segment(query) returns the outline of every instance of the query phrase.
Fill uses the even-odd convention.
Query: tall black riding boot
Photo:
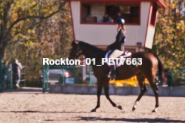
[[[111,75],[111,79],[115,79],[116,77],[116,66],[115,65],[111,65],[111,73],[110,77]]]

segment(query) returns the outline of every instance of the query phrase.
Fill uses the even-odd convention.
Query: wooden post
[[[12,89],[13,89],[13,77],[12,64],[9,64],[8,70],[9,69],[8,71],[9,75],[8,74],[10,84],[9,88]]]
[[[89,66],[89,83],[91,86],[91,66]]]
[[[173,69],[172,67],[171,74],[171,81],[170,84],[172,88],[173,85]]]
[[[43,79],[42,83],[43,93],[45,93],[45,85],[46,77],[45,73],[46,75],[45,65],[43,65],[42,71],[43,75]]]

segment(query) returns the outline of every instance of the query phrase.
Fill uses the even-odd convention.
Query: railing
[[[5,62],[1,61],[0,70],[0,91],[2,91],[4,89],[9,89],[7,88],[12,89],[13,87],[13,78],[12,74],[13,76],[12,65],[10,64],[8,65],[7,72],[8,72],[6,76],[7,76],[7,80],[5,82],[4,76],[4,72],[3,74],[4,68],[4,63]]]
[[[43,80],[42,81],[43,93],[45,93],[49,86],[50,85],[48,84],[53,82],[50,78],[51,75],[53,74],[57,74],[60,76],[56,77],[57,79],[55,83],[66,84],[73,83],[78,84],[92,84],[92,79],[91,81],[92,74],[92,70],[91,66],[86,67],[76,66],[53,66],[43,65],[42,71],[43,77],[42,76]],[[83,70],[84,72],[83,68],[88,68],[88,73],[86,73],[86,75],[88,79],[88,80],[83,81],[82,76],[83,78]],[[87,72],[86,69],[85,72]],[[57,71],[58,70],[60,71]],[[71,75],[68,75],[69,74]],[[71,81],[72,79],[72,82]]]
[[[7,79],[5,82],[4,75],[4,71],[3,73],[4,69],[4,63],[2,60],[0,63],[0,91],[3,91],[5,89],[12,89],[14,87],[13,84],[16,84],[12,82],[17,80],[13,80],[13,75],[12,64],[8,64],[8,65],[7,69],[6,67],[7,73],[6,77],[7,75]],[[26,86],[26,68],[25,65],[21,71],[21,79],[22,77],[21,82],[24,82],[24,86]]]
[[[23,69],[21,71],[21,81],[19,81],[24,83],[24,88],[26,85],[26,66],[23,66]]]
[[[185,68],[176,68],[174,69],[168,69],[168,73],[167,71],[169,79],[171,79],[172,83],[168,85],[171,86],[185,86]]]
[[[159,86],[170,86],[168,87],[177,86],[185,86],[185,68],[180,68],[172,69],[166,68],[164,72],[165,74],[165,78],[166,78],[164,83],[159,83]],[[78,66],[45,66],[47,65],[43,66],[43,81],[42,86],[43,84],[43,92],[45,92],[48,87],[48,86],[50,82],[49,76],[50,76],[49,70],[55,69],[68,70],[73,70],[73,71],[78,73],[80,71],[78,70],[79,68],[82,73],[81,76],[78,77],[83,79],[84,73],[82,72],[84,67]],[[138,84],[136,77],[136,76],[133,77],[127,80],[119,81],[110,81],[111,84],[118,86],[135,86],[135,88]],[[87,65],[88,71],[89,72],[84,75],[89,77],[88,78],[88,79],[84,81],[81,79],[81,83],[74,83],[77,84],[92,84],[92,68],[88,66]],[[64,72],[63,74],[58,82],[61,84],[66,84],[66,78],[68,77],[65,77]],[[158,76],[156,76],[156,83],[158,83]],[[146,78],[145,82],[149,84],[149,83]],[[74,78],[74,75],[73,76]]]

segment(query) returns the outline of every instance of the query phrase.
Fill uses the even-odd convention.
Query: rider
[[[124,51],[124,46],[123,46],[126,40],[126,34],[125,36],[126,32],[126,29],[124,25],[125,24],[125,20],[122,18],[120,18],[115,21],[116,27],[118,32],[116,37],[116,41],[113,43],[115,47],[114,47],[113,51],[114,50],[110,56],[108,57],[111,58],[116,58],[123,54],[124,53],[123,49]],[[116,67],[115,65],[111,65],[111,73],[110,71],[108,77],[112,77],[110,78],[114,79],[116,78]]]

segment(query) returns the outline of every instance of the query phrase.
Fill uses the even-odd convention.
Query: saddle
[[[110,59],[113,58],[114,59],[114,58],[119,58],[119,62],[122,58],[129,58],[132,54],[131,52],[128,52],[128,51],[119,51],[119,50],[115,50],[115,52],[110,50],[106,53],[105,57],[106,59]],[[109,63],[108,60],[107,60],[107,64],[108,66],[111,66]],[[121,64],[116,65],[116,67],[118,67],[121,66]],[[113,52],[114,52],[114,53]],[[112,54],[113,53],[113,54]]]

